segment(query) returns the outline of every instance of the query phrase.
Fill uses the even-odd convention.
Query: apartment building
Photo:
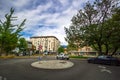
[[[32,43],[36,48],[36,50],[41,50],[42,52],[46,51],[55,52],[57,51],[60,45],[60,41],[58,40],[59,39],[54,36],[33,36],[35,37],[30,37],[30,40]]]

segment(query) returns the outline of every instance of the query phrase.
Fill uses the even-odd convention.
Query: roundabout
[[[44,69],[64,69],[72,67],[72,66],[75,64],[70,61],[62,60],[43,60],[41,61],[33,62],[31,65],[32,67]]]

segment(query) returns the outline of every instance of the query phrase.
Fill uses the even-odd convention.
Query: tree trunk
[[[101,45],[102,44],[98,43],[99,51],[98,49],[98,54],[101,55],[103,54],[102,51]]]
[[[93,48],[97,51],[98,51],[97,47],[93,44],[92,43]]]
[[[118,49],[118,47],[115,47],[114,50],[111,55],[112,56],[115,54]]]
[[[105,44],[106,50],[105,55],[108,55],[108,44],[107,43]]]

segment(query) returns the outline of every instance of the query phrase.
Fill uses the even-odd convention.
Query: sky
[[[65,27],[69,28],[69,25],[70,27],[72,17],[77,14],[78,10],[82,9],[83,8],[85,4],[88,0],[0,0],[0,19],[3,20],[4,20],[4,16],[7,12],[8,14],[11,7],[15,9],[14,17],[15,16],[17,16],[18,21],[17,19],[16,23],[19,23],[25,19],[27,19],[26,23],[25,24],[25,28],[21,33],[24,38],[26,38],[26,40],[30,40],[30,37],[37,36],[54,36],[58,38],[60,40],[61,44],[61,45],[65,45],[69,44],[64,39],[66,36],[64,28]]]

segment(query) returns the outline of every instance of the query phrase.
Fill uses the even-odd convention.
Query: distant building
[[[84,46],[83,48],[79,49],[79,51],[84,52],[90,52],[94,50],[92,48],[88,46]]]
[[[30,40],[32,43],[36,48],[36,50],[41,50],[42,52],[46,51],[51,52],[56,52],[58,49],[60,45],[60,41],[54,36],[34,36],[36,37],[31,37]]]
[[[78,50],[73,50],[68,52],[69,54],[76,55],[97,55],[97,51],[94,51],[93,48],[92,48],[89,46],[85,46],[81,48],[78,48]]]
[[[31,41],[27,41],[27,46],[28,44],[27,48],[29,49],[32,49],[32,42]]]

